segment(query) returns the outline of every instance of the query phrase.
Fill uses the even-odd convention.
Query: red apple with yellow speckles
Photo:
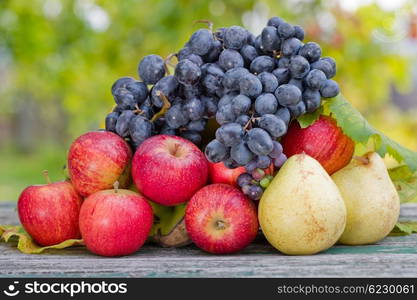
[[[82,135],[73,142],[68,153],[68,170],[71,181],[75,189],[81,196],[86,197],[98,191],[112,188],[114,182],[118,181],[121,188],[129,187],[130,181],[130,170],[132,154],[130,147],[120,136],[108,131],[93,131]]]
[[[233,253],[241,250],[248,246],[256,237],[259,227],[256,208],[253,202],[246,197],[241,191],[231,185],[223,184],[211,184],[203,188],[196,193],[187,204],[185,216],[186,229],[191,239],[197,246],[205,251],[216,254],[222,254]]]
[[[46,173],[48,184],[40,185],[32,185],[23,190],[18,200],[17,209],[20,221],[27,233],[41,246],[49,246],[57,244],[69,239],[76,239],[80,238],[80,233],[78,223],[79,215],[82,199],[76,192],[70,182],[66,181],[51,183]]]
[[[346,166],[351,161],[354,151],[354,144],[353,140],[343,133],[342,129],[338,127],[336,121],[329,116],[321,116],[318,120],[311,125],[302,129],[297,121],[293,121],[287,133],[283,138],[281,142],[285,153],[288,157],[298,154],[304,153],[312,157],[318,161],[330,175]]]

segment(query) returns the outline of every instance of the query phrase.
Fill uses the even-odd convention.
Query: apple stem
[[[369,162],[370,162],[368,158],[361,156],[353,156],[353,160],[354,159],[365,165],[369,164]]]
[[[47,183],[47,184],[51,184],[52,183],[50,177],[49,178],[49,174],[48,170],[44,170],[42,173]]]
[[[118,193],[119,187],[119,181],[115,181],[113,185],[115,192],[116,193]]]
[[[225,229],[226,227],[226,226],[225,222],[221,220],[217,220],[215,224],[216,228],[216,229],[221,230]]]

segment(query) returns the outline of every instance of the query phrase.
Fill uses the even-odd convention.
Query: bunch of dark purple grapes
[[[271,179],[265,170],[273,164],[276,169],[281,167],[287,158],[278,139],[285,135],[291,120],[308,112],[313,112],[321,106],[322,98],[331,98],[339,93],[338,83],[330,79],[336,74],[336,65],[334,59],[327,57],[321,57],[322,52],[320,46],[313,42],[303,43],[304,31],[300,26],[288,24],[279,17],[272,17],[260,35],[256,37],[244,28],[237,26],[218,29],[215,33],[211,29],[200,29],[196,31],[182,49],[175,55],[178,61],[174,75],[167,75],[167,62],[157,55],[146,56],[139,64],[138,73],[143,82],[136,81],[131,78],[120,78],[111,89],[117,105],[114,111],[106,117],[106,129],[113,131],[130,140],[135,148],[148,137],[157,134],[169,134],[181,136],[201,146],[201,134],[205,129],[208,119],[215,118],[220,126],[215,133],[215,138],[205,146],[205,153],[208,160],[214,163],[222,162],[229,168],[245,166],[247,172],[239,177],[238,183],[242,189],[251,199],[258,200]],[[167,102],[171,105],[162,115],[159,111]]]

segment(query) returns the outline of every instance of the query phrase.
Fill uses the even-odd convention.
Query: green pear
[[[261,228],[268,241],[277,249],[285,254],[296,255],[303,255],[314,254],[329,248],[337,242],[344,229],[346,221],[346,208],[341,195],[337,187],[320,163],[313,158],[305,154],[300,154],[290,157],[265,191],[259,203],[258,215]]]
[[[350,245],[370,244],[379,241],[388,235],[395,225],[398,219],[400,210],[400,202],[398,194],[390,178],[383,160],[377,153],[373,152],[355,159],[347,166],[332,175],[332,178],[338,187],[346,204],[347,212],[347,222],[346,227],[339,241],[340,243]]]

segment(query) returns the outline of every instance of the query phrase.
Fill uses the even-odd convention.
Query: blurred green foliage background
[[[195,20],[208,19],[214,22],[215,28],[236,24],[243,26],[258,35],[269,17],[277,14],[292,23],[302,25],[306,31],[306,40],[313,40],[321,44],[324,56],[333,56],[339,65],[336,80],[340,83],[342,92],[368,119],[373,125],[409,148],[417,151],[417,76],[415,59],[417,54],[417,6],[415,1],[399,1],[280,0],[182,0],[178,1],[164,0],[126,0],[122,1],[100,0],[2,0],[0,4],[0,200],[16,200],[22,188],[30,184],[42,183],[41,170],[48,169],[54,180],[62,179],[67,149],[73,139],[84,132],[101,127],[106,113],[111,109],[113,101],[110,91],[111,84],[121,76],[137,76],[137,64],[144,55],[155,53],[165,57],[181,48],[194,30],[205,25],[193,24]]]

